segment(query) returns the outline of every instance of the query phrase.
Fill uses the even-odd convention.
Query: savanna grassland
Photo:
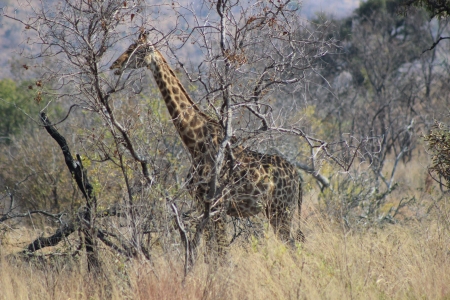
[[[450,267],[448,197],[437,201],[435,185],[425,194],[419,186],[426,184],[422,166],[417,166],[412,172],[402,168],[399,173],[415,175],[410,183],[419,185],[408,189],[415,189],[419,201],[402,212],[402,220],[395,224],[347,229],[343,223],[332,219],[321,213],[316,194],[312,191],[305,196],[302,225],[307,241],[294,249],[280,242],[270,230],[266,230],[264,236],[233,244],[226,259],[218,265],[199,261],[187,276],[183,276],[183,255],[179,252],[164,253],[156,248],[150,260],[129,260],[114,255],[104,247],[101,251],[102,263],[100,273],[88,273],[85,261],[79,257],[55,256],[51,258],[33,258],[28,263],[10,256],[26,244],[20,239],[28,241],[35,233],[29,226],[14,230],[2,239],[2,248],[0,289],[2,299],[447,299],[450,295],[450,275],[448,271]]]
[[[62,261],[20,263],[3,257],[1,283],[2,299],[266,299],[338,299],[342,298],[369,299],[447,299],[449,295],[449,274],[448,231],[436,220],[427,224],[395,225],[383,229],[360,233],[350,232],[344,234],[339,227],[322,220],[314,220],[308,224],[308,243],[293,251],[271,236],[253,245],[233,246],[227,262],[217,268],[200,262],[184,280],[182,262],[178,259],[155,255],[153,262],[108,260],[104,262],[101,275],[88,273],[83,263],[75,258]]]
[[[22,13],[4,8],[2,17],[15,24],[10,30],[21,30],[24,40],[0,86],[0,299],[403,299],[450,299],[450,122],[448,110],[450,106],[448,39],[450,28],[447,11],[434,12],[427,6],[406,11],[402,0],[367,0],[344,19],[320,14],[305,20],[300,2],[285,0],[244,1],[60,0],[17,1]],[[296,216],[291,229],[302,229],[307,241],[282,242],[273,232],[263,214],[240,219],[225,216],[234,192],[245,185],[265,185],[267,193],[259,191],[257,207],[263,211],[288,190],[280,188],[287,180],[270,164],[263,167],[274,171],[265,177],[253,171],[266,160],[251,159],[248,170],[235,154],[245,148],[262,154],[283,156],[303,177],[303,204],[300,217]],[[227,221],[228,254],[217,258],[215,251],[206,251],[208,233],[214,249],[214,217]]]

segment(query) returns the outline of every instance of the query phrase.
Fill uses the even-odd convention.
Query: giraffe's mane
[[[158,55],[158,59],[160,59],[166,66],[172,76],[176,81],[183,94],[184,94],[186,98],[192,106],[197,113],[204,118],[207,122],[212,123],[218,126],[221,126],[218,120],[217,120],[211,116],[202,111],[189,95],[172,69],[169,64],[159,50],[155,49],[155,53]]]

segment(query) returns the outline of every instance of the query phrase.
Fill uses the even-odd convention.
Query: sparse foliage
[[[437,48],[422,55],[423,48],[433,40],[434,36],[447,30],[446,23],[429,24],[423,11],[419,11],[403,16],[396,14],[395,9],[399,4],[394,1],[368,1],[360,5],[353,16],[336,22],[336,34],[341,36],[342,54],[337,56],[327,55],[322,59],[328,67],[324,69],[316,89],[310,89],[312,96],[316,99],[313,117],[320,120],[320,125],[313,125],[330,139],[339,136],[348,146],[347,148],[335,143],[333,154],[341,153],[339,157],[343,163],[353,161],[353,167],[348,169],[348,178],[338,177],[331,181],[334,191],[325,193],[323,198],[327,213],[333,207],[331,214],[340,218],[347,218],[348,226],[364,223],[378,223],[386,220],[385,216],[395,212],[398,217],[397,203],[404,206],[413,202],[414,196],[405,195],[402,201],[396,200],[391,212],[384,205],[392,201],[392,193],[402,181],[398,171],[401,165],[407,166],[415,157],[420,143],[420,132],[430,126],[429,117],[439,105],[436,99],[445,102],[446,97],[437,87],[445,84],[446,69],[438,67],[437,63],[443,54]],[[341,194],[347,192],[347,197]]]
[[[430,20],[436,18],[441,21],[449,17],[450,9],[450,2],[446,0],[403,0],[400,2],[402,6],[401,6],[398,11],[403,14],[409,13],[415,9],[419,8],[423,8],[429,13]],[[447,40],[450,39],[450,36],[442,36],[439,32],[428,50],[423,51],[432,50],[443,40]]]
[[[25,81],[18,84],[10,79],[0,80],[0,143],[10,143],[10,138],[14,135],[18,135],[26,124],[29,116],[33,116],[38,112],[38,108],[36,104],[33,100],[39,91],[35,91],[39,89],[33,82]]]

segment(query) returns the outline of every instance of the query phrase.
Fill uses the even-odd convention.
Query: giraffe
[[[232,150],[233,164],[231,173],[229,161],[225,161],[220,175],[221,185],[226,186],[222,191],[223,199],[217,203],[225,203],[226,207],[222,209],[227,215],[235,217],[248,217],[264,212],[275,232],[284,241],[291,241],[291,223],[297,203],[299,217],[301,212],[302,196],[301,178],[296,168],[285,159],[277,155],[262,154],[245,148],[241,146],[233,146]],[[150,69],[164,100],[175,127],[192,158],[191,178],[188,189],[196,201],[201,204],[209,190],[209,183],[211,172],[219,146],[224,137],[224,130],[220,123],[202,111],[193,101],[163,56],[147,39],[146,34],[141,34],[136,42],[114,61],[109,69],[117,69],[114,74],[119,75],[124,69],[131,69],[146,68]],[[227,244],[224,216],[213,219],[216,228],[218,252],[225,252]],[[304,242],[304,234],[298,229],[296,239]]]

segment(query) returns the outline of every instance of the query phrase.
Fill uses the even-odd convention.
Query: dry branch
[[[94,223],[96,204],[96,198],[93,192],[93,187],[89,182],[87,172],[83,167],[81,157],[77,153],[77,160],[75,161],[71,154],[69,147],[65,138],[61,135],[50,121],[43,111],[41,114],[41,120],[50,136],[56,141],[61,148],[65,159],[66,164],[81,191],[86,199],[87,208],[83,212],[78,214],[78,219],[82,225],[88,225],[86,226],[80,226],[85,235],[86,247],[86,251],[88,255],[88,269],[97,269],[99,265],[98,254],[97,255],[95,236],[96,238]],[[49,240],[43,240],[43,242],[48,242],[49,245],[53,245],[52,242],[56,242],[56,244],[63,238],[63,233],[55,233],[56,238]],[[75,225],[72,230],[69,234],[75,230]]]
[[[52,236],[48,237],[39,237],[26,247],[26,250],[23,251],[23,254],[28,253],[32,253],[43,248],[57,245],[57,244],[76,230],[76,226],[75,226],[74,222],[70,221],[70,222],[63,224],[62,225]]]

